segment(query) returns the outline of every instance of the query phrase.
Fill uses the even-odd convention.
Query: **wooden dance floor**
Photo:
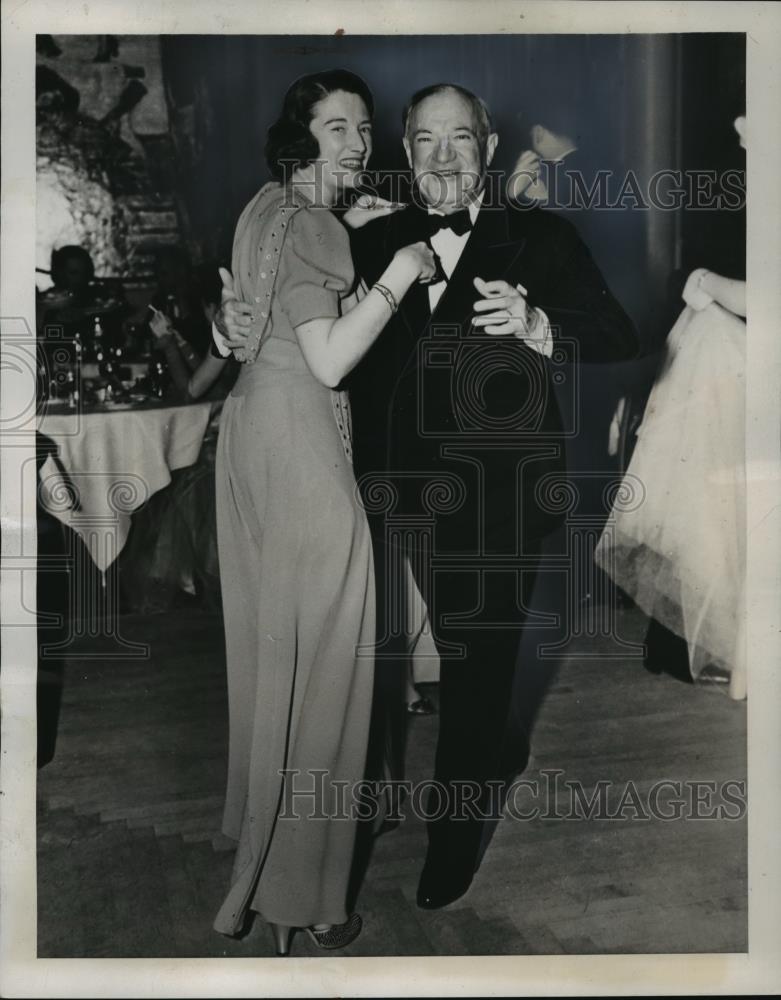
[[[535,720],[531,760],[522,778],[552,786],[554,769],[564,772],[543,816],[528,820],[506,817],[500,822],[470,892],[445,910],[426,912],[415,907],[415,890],[425,848],[424,823],[412,816],[376,841],[355,907],[364,916],[364,931],[344,956],[739,952],[747,949],[747,851],[745,818],[637,818],[656,781],[682,782],[689,813],[694,793],[686,782],[744,781],[746,764],[746,704],[731,702],[721,688],[697,686],[646,672],[637,660],[581,656],[576,644],[557,667]],[[233,854],[219,832],[226,767],[227,717],[221,619],[189,609],[165,615],[122,618],[124,638],[150,644],[150,656],[138,662],[87,658],[68,660],[55,757],[40,771],[38,789],[38,916],[40,957],[271,956],[271,934],[258,920],[242,940],[225,939],[210,927],[228,886]],[[609,781],[611,810],[624,794],[624,818],[561,819],[573,801],[565,782],[580,782],[589,796],[598,781]],[[430,777],[438,718],[412,718],[407,771],[412,781]],[[622,612],[621,633],[639,642],[645,626],[636,610]],[[295,936],[293,955],[318,954],[306,935]],[[523,810],[532,804],[529,795],[517,801]],[[709,812],[706,787],[700,812]],[[627,804],[628,785],[638,798]]]

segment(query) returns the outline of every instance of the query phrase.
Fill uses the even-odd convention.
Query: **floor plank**
[[[417,910],[414,895],[425,846],[425,824],[406,809],[404,823],[377,840],[357,901],[366,929],[345,955],[460,955],[745,951],[747,947],[747,848],[745,819],[567,818],[573,799],[567,782],[577,782],[589,796],[599,781],[612,782],[609,801],[614,807],[630,783],[642,803],[659,780],[682,782],[746,782],[746,704],[731,702],[722,691],[647,673],[635,659],[578,659],[572,650],[556,667],[536,718],[530,762],[522,778],[543,792],[559,770],[559,784],[537,817],[522,820],[506,814],[498,824],[470,892],[444,911]],[[220,828],[227,755],[227,711],[221,621],[217,617],[186,610],[169,615],[123,618],[122,635],[132,641],[149,643],[151,656],[141,661],[78,659],[68,661],[55,757],[38,775],[38,867],[39,956],[48,957],[271,956],[271,933],[256,921],[243,939],[227,939],[210,926],[227,888],[234,855]],[[407,774],[413,782],[430,776],[437,733],[437,717],[411,719]],[[624,611],[619,634],[640,642],[645,624],[635,611]],[[317,955],[317,949],[304,933],[295,936],[295,955]],[[527,807],[531,801],[528,785],[515,801]]]

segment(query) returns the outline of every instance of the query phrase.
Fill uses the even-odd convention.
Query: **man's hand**
[[[474,286],[483,297],[474,303],[474,310],[477,315],[473,319],[473,325],[492,335],[512,335],[521,339],[540,340],[544,337],[543,324],[539,312],[530,308],[524,294],[504,280],[486,281],[480,278],[474,278]]]
[[[374,195],[366,194],[359,197],[343,217],[344,224],[353,229],[357,229],[376,219],[384,217],[406,208],[406,204],[398,202],[392,202]]]
[[[519,198],[523,196],[531,198],[536,196],[528,193],[530,188],[539,183],[540,161],[539,155],[532,150],[524,150],[516,162],[507,182],[507,196],[511,198]]]
[[[224,268],[219,268],[219,273],[223,283],[223,287],[221,295],[221,306],[214,318],[214,322],[224,339],[224,346],[232,350],[246,347],[247,339],[249,335],[253,307],[249,304],[238,300],[234,288],[232,276],[229,271]]]

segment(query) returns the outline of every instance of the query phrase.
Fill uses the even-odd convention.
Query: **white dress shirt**
[[[449,280],[471,235],[471,230],[459,236],[450,229],[441,229],[430,237],[430,244],[440,259],[444,273]],[[428,286],[429,303],[432,314],[445,291],[448,283],[444,280]],[[484,192],[473,202],[468,207],[470,219],[473,227],[481,208]],[[429,208],[426,214],[443,216],[444,213]]]
[[[431,236],[430,244],[440,259],[443,271],[449,280],[471,235],[471,230],[463,234],[457,234],[450,229],[441,229]],[[553,346],[549,322],[546,314],[538,307],[535,311],[540,316],[539,336],[518,338],[523,340],[526,345],[548,357],[552,356]],[[446,289],[448,283],[444,280],[428,286],[428,293],[430,309],[433,313]],[[478,198],[467,207],[473,228],[482,205],[483,197],[485,192],[481,192]],[[429,207],[427,211],[429,215],[445,215]],[[527,290],[518,284],[517,289],[525,296]],[[492,275],[484,275],[485,280],[493,280]],[[476,299],[479,294],[475,291]]]

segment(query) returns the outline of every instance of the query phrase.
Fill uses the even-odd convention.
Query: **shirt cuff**
[[[211,353],[216,356],[222,358],[228,358],[231,354],[230,349],[225,346],[225,338],[213,321],[212,326],[212,346]]]
[[[538,320],[534,337],[519,337],[527,346],[548,358],[551,358],[553,353],[553,340],[550,323],[546,314],[541,308],[537,307],[533,310],[537,314]]]

